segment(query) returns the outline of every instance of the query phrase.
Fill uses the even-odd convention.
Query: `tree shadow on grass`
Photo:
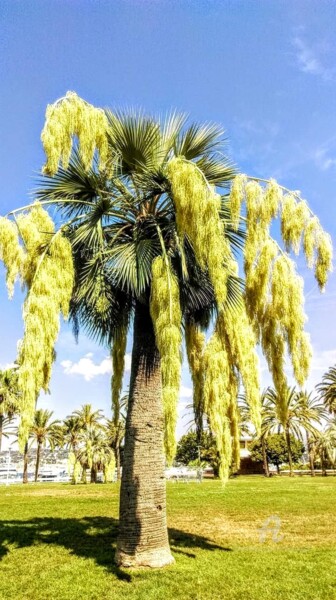
[[[126,581],[132,581],[130,573],[121,569],[113,562],[118,528],[118,522],[115,518],[97,516],[82,518],[58,518],[50,517],[35,518],[28,520],[0,520],[0,561],[10,550],[9,545],[14,545],[15,548],[23,548],[39,544],[48,544],[61,546],[76,556],[95,560],[98,565],[103,567],[120,579]],[[210,540],[203,537],[170,528],[169,533],[172,552],[181,553],[192,558],[196,558],[196,554],[185,549],[198,548],[211,551],[216,550],[229,551],[230,549],[215,544]]]

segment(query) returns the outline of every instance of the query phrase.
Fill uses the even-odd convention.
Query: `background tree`
[[[315,447],[316,453],[320,460],[322,472],[322,476],[326,476],[327,474],[326,470],[329,464],[335,466],[336,460],[336,421],[329,423],[322,431],[317,432],[315,439]]]
[[[317,431],[316,427],[320,426],[324,418],[327,419],[327,413],[324,405],[321,401],[319,397],[313,396],[315,395],[311,392],[302,391],[298,393],[303,404],[303,409],[305,416],[305,422],[309,422],[311,426],[309,429],[305,428],[307,448],[309,459],[311,473],[311,477],[315,475],[314,467],[315,449],[314,441]]]
[[[56,421],[49,422],[54,412],[49,410],[39,409],[35,411],[33,424],[30,431],[30,436],[32,440],[32,443],[36,443],[37,447],[36,453],[35,476],[35,483],[38,478],[41,454],[41,450],[48,442],[52,446],[55,441],[55,426],[60,422],[55,420]],[[57,439],[57,432],[56,435],[56,440]]]
[[[298,251],[302,243],[308,264],[314,267],[319,286],[324,287],[331,264],[331,242],[300,196],[276,185],[237,175],[226,157],[221,129],[212,125],[186,125],[182,116],[172,115],[164,122],[136,113],[113,113],[92,107],[72,92],[48,107],[42,139],[46,154],[45,177],[38,192],[39,203],[18,212],[16,223],[4,218],[0,222],[0,253],[6,267],[9,291],[19,272],[26,286],[25,329],[19,355],[19,380],[22,396],[20,441],[25,442],[39,391],[48,386],[61,313],[66,316],[71,298],[71,314],[77,326],[82,326],[122,355],[127,331],[133,324],[133,349],[121,494],[117,562],[125,566],[161,566],[172,561],[166,529],[163,440],[168,461],[175,455],[175,428],[180,377],[182,332],[186,330],[187,352],[195,389],[194,402],[197,415],[205,413],[215,437],[220,458],[220,476],[227,477],[232,457],[232,438],[237,451],[238,427],[237,391],[241,377],[257,430],[260,425],[260,399],[256,345],[260,341],[279,395],[285,387],[284,361],[288,350],[297,382],[302,386],[309,371],[310,347],[305,332],[302,287],[292,260],[270,237],[270,224],[274,217],[280,216],[285,249]],[[244,252],[245,295],[238,274],[238,265],[234,251],[239,249],[239,226],[242,203],[246,205]],[[60,210],[58,231],[43,207],[54,203]],[[202,331],[214,323],[214,332],[207,344]],[[33,343],[39,330],[39,344]],[[78,143],[72,150],[74,136]]]
[[[330,367],[328,371],[324,374],[322,378],[322,382],[317,386],[317,391],[319,392],[321,400],[323,400],[328,411],[336,416],[336,366],[333,367]]]
[[[188,464],[198,460],[200,458],[201,461],[206,463],[213,468],[215,476],[218,476],[219,466],[219,461],[218,452],[215,439],[211,433],[203,431],[200,440],[196,431],[191,431],[181,437],[178,443],[175,461],[184,465],[188,465]]]
[[[292,474],[292,469],[293,463],[291,445],[291,435],[302,441],[302,430],[308,431],[312,433],[316,432],[316,423],[314,423],[313,418],[318,418],[317,412],[308,406],[306,396],[298,393],[295,387],[291,388],[287,387],[279,394],[275,389],[268,388],[267,393],[267,398],[264,407],[264,416],[262,432],[264,435],[275,431],[279,432],[283,430],[287,446],[290,474]]]
[[[264,440],[264,447],[261,438],[250,443],[249,447],[251,454],[251,459],[256,462],[264,462],[264,448],[265,448],[268,463],[270,463],[276,466],[279,474],[280,470],[280,466],[284,463],[288,465],[289,461],[288,445],[286,440],[282,434],[269,434]],[[301,440],[299,440],[293,436],[290,436],[291,460],[298,463],[302,458],[305,449]]]
[[[110,471],[114,471],[115,464],[114,453],[111,447],[110,447],[106,429],[92,425],[82,430],[82,431],[78,453],[78,457],[83,469],[86,473],[86,468],[90,468],[90,483],[97,483],[97,473],[102,470],[106,479]]]

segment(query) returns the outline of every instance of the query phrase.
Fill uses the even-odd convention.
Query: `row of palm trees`
[[[120,478],[120,447],[123,439],[124,431],[121,418],[117,431],[113,420],[105,419],[101,410],[93,410],[92,404],[85,404],[80,409],[75,411],[62,422],[58,420],[51,420],[54,412],[42,409],[35,410],[34,421],[30,431],[28,445],[24,458],[24,482],[27,482],[28,451],[31,446],[36,445],[35,482],[38,478],[42,448],[49,446],[51,450],[64,449],[69,450],[69,468],[72,474],[72,483],[87,482],[87,472],[90,471],[90,483],[96,483],[99,471],[103,473],[105,482],[114,478],[115,465],[117,464],[117,478]]]
[[[98,473],[102,471],[105,482],[114,478],[115,466],[117,467],[117,479],[120,479],[120,450],[124,435],[124,422],[125,416],[122,411],[117,426],[114,420],[105,419],[101,410],[93,410],[92,405],[86,404],[62,421],[52,419],[54,412],[43,409],[35,410],[34,420],[29,432],[29,438],[24,450],[23,465],[23,482],[28,483],[28,458],[30,449],[36,446],[35,467],[35,482],[38,479],[43,448],[48,447],[53,451],[60,449],[65,449],[69,451],[69,469],[72,474],[72,483],[78,483],[81,479],[82,483],[87,483],[87,473],[90,469],[90,482],[96,484]],[[13,420],[17,411],[13,411],[10,417],[3,417],[2,424],[2,437],[17,436],[17,428],[13,428]]]
[[[336,405],[335,400],[336,396],[332,397],[329,385],[330,379],[330,370],[324,377],[322,383],[317,386],[316,394],[299,391],[295,387],[284,390],[281,395],[273,388],[267,388],[262,395],[262,418],[260,439],[262,450],[265,475],[270,476],[266,450],[268,436],[275,433],[283,433],[286,441],[289,461],[289,469],[291,476],[293,473],[293,463],[291,447],[291,436],[305,443],[308,452],[311,474],[315,475],[314,464],[318,456],[321,462],[322,473],[326,475],[326,465],[330,463],[334,464],[336,460]],[[242,397],[240,402],[242,423],[250,423],[249,409],[245,400]],[[336,384],[336,368],[332,368],[334,372]]]

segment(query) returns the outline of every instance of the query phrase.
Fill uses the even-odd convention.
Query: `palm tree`
[[[102,470],[105,474],[110,465],[114,462],[114,454],[113,450],[109,444],[109,440],[105,430],[101,427],[98,428],[92,425],[83,430],[80,439],[80,447],[78,451],[78,458],[83,468],[89,467],[91,471],[91,483],[97,483],[97,472]]]
[[[179,282],[182,311],[185,319],[207,327],[217,305],[208,273],[198,266],[193,249],[188,240],[180,241],[176,227],[175,207],[165,167],[172,157],[183,155],[187,160],[194,161],[211,185],[228,187],[234,175],[232,165],[220,150],[223,146],[221,131],[212,125],[194,126],[181,130],[185,119],[176,115],[170,116],[162,127],[152,119],[139,114],[107,114],[110,128],[109,142],[114,162],[111,175],[98,170],[97,165],[86,171],[77,151],[73,152],[68,169],[60,168],[55,176],[43,178],[37,197],[42,201],[59,201],[63,218],[72,219],[69,234],[74,251],[77,284],[71,307],[71,314],[77,330],[82,326],[93,337],[111,347],[115,338],[133,322],[133,347],[130,388],[125,439],[124,464],[121,488],[120,521],[117,562],[127,565],[135,564],[162,565],[172,561],[167,536],[163,444],[163,416],[162,412],[160,360],[149,306],[153,260],[164,253],[171,263]],[[231,226],[228,199],[225,193],[221,200],[220,214],[225,226],[225,233],[233,248],[241,247],[242,233]],[[235,276],[230,276],[228,282],[228,302],[239,302],[240,284]],[[150,510],[141,490],[145,487],[154,504]]]
[[[314,411],[306,407],[306,399],[299,394],[295,387],[291,388],[287,387],[280,395],[275,389],[268,388],[266,395],[267,396],[264,408],[264,416],[262,430],[265,434],[277,432],[279,433],[283,430],[285,437],[288,451],[290,475],[293,476],[293,465],[290,438],[291,434],[302,441],[302,428],[307,431],[315,434],[316,428],[312,422],[312,415],[317,415]]]
[[[103,415],[101,409],[94,411],[91,404],[85,404],[78,410],[74,411],[71,417],[74,417],[78,419],[78,424],[84,431],[88,428],[93,426],[98,427],[100,426]]]
[[[322,382],[317,386],[317,390],[319,393],[321,398],[324,402],[326,407],[330,413],[336,414],[336,366],[330,367],[328,371],[324,374],[322,378]]]
[[[322,420],[327,418],[325,406],[320,402],[320,398],[314,396],[312,392],[300,391],[299,395],[303,403],[303,411],[305,415],[305,421],[313,425],[313,424],[320,425]],[[311,477],[315,475],[314,464],[315,447],[314,440],[316,436],[316,429],[314,425],[314,430],[305,428],[306,436],[307,448],[309,459],[311,473]]]
[[[2,438],[5,434],[3,432],[4,426],[10,422],[18,410],[19,392],[17,385],[17,376],[16,369],[7,369],[0,372],[0,452],[2,445]]]
[[[293,356],[296,379],[304,379],[309,350],[303,327],[304,318],[301,299],[296,293],[292,304],[284,303],[282,280],[279,293],[279,274],[282,268],[288,273],[288,289],[294,289],[298,282],[294,267],[286,255],[280,255],[268,232],[270,221],[280,212],[284,218],[283,236],[287,247],[298,246],[297,231],[288,226],[282,198],[283,190],[273,182],[260,186],[254,179],[238,178],[225,154],[225,145],[221,130],[213,125],[186,125],[183,117],[173,114],[164,123],[140,113],[113,113],[94,108],[71,92],[49,108],[42,137],[47,156],[46,173],[37,192],[40,205],[28,213],[38,233],[39,219],[49,224],[39,247],[40,261],[31,261],[31,268],[21,274],[27,285],[28,307],[36,307],[35,300],[52,301],[53,334],[45,337],[46,353],[32,352],[34,333],[26,310],[23,360],[20,373],[31,384],[24,394],[21,436],[24,441],[30,412],[37,392],[48,384],[58,326],[59,311],[66,315],[72,289],[71,315],[76,333],[80,326],[114,352],[121,349],[132,324],[133,340],[130,389],[126,424],[124,462],[120,499],[120,524],[116,560],[124,566],[162,566],[172,562],[166,526],[166,496],[164,476],[164,443],[169,460],[174,453],[174,430],[180,375],[182,330],[194,330],[194,343],[204,342],[196,335],[216,322],[216,331],[205,351],[206,367],[197,368],[200,384],[204,373],[212,390],[207,401],[194,397],[198,420],[205,404],[220,451],[222,473],[227,475],[230,458],[230,428],[237,435],[237,385],[240,372],[258,422],[258,379],[254,337],[249,318],[261,336],[261,342],[279,389],[283,359],[279,354],[279,336],[293,348],[293,340],[300,341],[300,356]],[[266,285],[275,274],[268,302],[253,284],[252,246],[257,222],[264,240],[270,274]],[[247,205],[245,260],[248,294],[243,296],[234,252],[242,248],[245,236],[239,228],[241,202],[245,200]],[[4,253],[4,260],[10,271],[9,284],[15,278],[10,259],[14,255],[16,268],[23,251],[16,243],[13,222],[3,219],[3,239],[14,239],[10,252]],[[331,259],[331,244],[317,222],[323,258],[317,262],[316,275],[321,287],[325,284]],[[54,204],[59,208],[61,225],[57,233],[41,208],[42,204]],[[305,252],[309,261],[316,245],[314,229]],[[229,401],[219,404],[218,386],[227,389]],[[223,368],[211,370],[214,354],[220,354]],[[45,313],[39,303],[39,319],[42,329],[46,328]],[[40,293],[46,289],[42,275],[46,270],[51,294]],[[307,207],[303,228],[307,228],[310,217]],[[275,297],[277,304],[276,315],[270,308]],[[71,248],[75,267],[75,284],[73,289],[73,267]],[[233,177],[234,194],[228,198]],[[36,357],[43,370],[34,368]],[[297,194],[291,197],[296,210]],[[71,146],[75,135],[77,140],[75,150]],[[297,312],[297,320],[286,317]]]
[[[329,462],[335,465],[336,459],[336,420],[334,420],[322,431],[317,432],[315,439],[315,447],[317,455],[320,457],[321,462],[322,476],[327,476],[326,467],[326,463]]]
[[[38,478],[41,454],[41,451],[48,441],[52,446],[55,439],[55,425],[59,423],[57,420],[50,422],[53,412],[48,410],[40,409],[35,411],[33,424],[30,431],[30,438],[32,438],[32,443],[36,442],[37,446],[35,472],[35,483]]]
[[[98,429],[103,427],[101,421],[103,417],[101,409],[94,411],[91,404],[85,404],[78,410],[73,412],[73,417],[78,419],[78,425],[81,431],[84,432],[88,430],[93,428]],[[88,463],[84,461],[81,461],[82,467],[82,482],[85,483],[87,482],[87,476],[86,472],[88,467]]]

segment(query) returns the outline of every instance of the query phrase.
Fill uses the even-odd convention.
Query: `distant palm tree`
[[[334,367],[330,367],[328,371],[324,374],[322,378],[322,382],[317,386],[317,390],[319,393],[321,398],[324,402],[326,407],[330,413],[336,414],[336,364]]]
[[[335,465],[336,459],[336,420],[334,420],[322,431],[318,432],[315,443],[316,451],[320,458],[321,462],[322,476],[327,476],[326,467],[326,463],[329,462]]]
[[[99,429],[99,428],[103,427],[102,423],[103,415],[101,409],[94,411],[91,404],[84,404],[80,409],[73,412],[72,417],[78,418],[78,423],[82,433],[86,431],[91,428]],[[86,472],[88,467],[88,462],[82,461],[82,482],[86,484],[87,478]]]
[[[303,411],[305,415],[305,420],[308,420],[311,424],[315,423],[320,426],[322,419],[327,419],[327,412],[325,407],[319,397],[314,396],[312,392],[308,393],[307,391],[302,391],[298,393],[303,403]],[[311,477],[315,475],[314,465],[315,447],[316,428],[312,436],[312,430],[305,428],[306,436],[307,448],[309,459],[311,473]]]
[[[109,465],[114,462],[114,453],[109,443],[108,437],[102,427],[89,426],[82,432],[81,439],[81,446],[78,452],[78,457],[83,469],[90,468],[91,472],[90,483],[96,483],[98,471],[102,470],[105,473]]]
[[[42,447],[46,445],[48,441],[52,447],[55,440],[55,427],[59,422],[57,420],[50,422],[53,412],[48,410],[40,409],[35,411],[34,420],[29,436],[32,440],[32,443],[37,442],[35,473],[35,482],[37,481],[38,477]]]
[[[265,401],[262,431],[262,435],[267,435],[275,432],[279,433],[283,430],[287,446],[289,461],[290,476],[293,474],[293,464],[290,439],[291,435],[301,440],[303,439],[302,428],[312,433],[316,433],[316,427],[311,419],[312,412],[306,408],[306,403],[295,388],[287,387],[280,395],[274,388],[268,388]]]
[[[100,426],[101,421],[103,417],[101,409],[94,411],[91,404],[83,404],[79,410],[74,411],[71,416],[78,417],[80,426],[84,429],[93,426]]]
[[[2,439],[4,435],[3,430],[5,425],[12,420],[13,416],[18,412],[19,392],[17,385],[17,377],[16,368],[0,371],[0,452],[2,445]]]

